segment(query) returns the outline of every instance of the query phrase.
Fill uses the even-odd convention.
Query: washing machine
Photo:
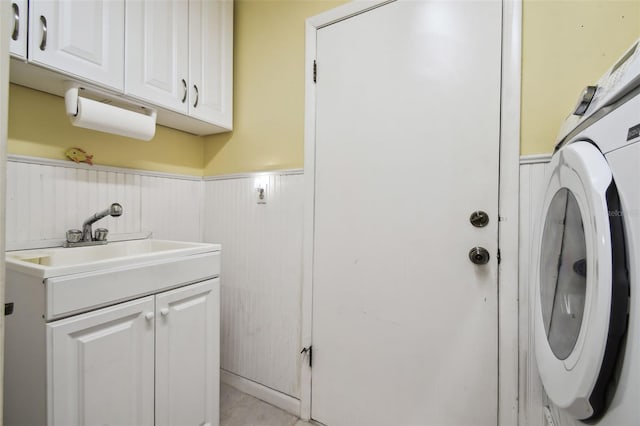
[[[549,166],[539,225],[532,247],[532,280],[535,296],[534,322],[535,350],[539,374],[545,391],[551,402],[576,420],[606,426],[640,425],[640,39],[609,70],[596,84],[585,89],[572,115],[565,121]]]

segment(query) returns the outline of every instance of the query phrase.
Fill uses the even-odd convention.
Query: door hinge
[[[315,59],[313,62],[313,82],[316,83],[317,81],[317,63]]]
[[[499,265],[501,262],[501,252],[499,248],[497,251],[497,259]]]
[[[302,349],[300,353],[303,354],[308,353],[309,368],[310,367],[312,367],[312,345],[308,346],[310,347],[306,347]]]

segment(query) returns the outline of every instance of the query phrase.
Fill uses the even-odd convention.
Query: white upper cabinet
[[[9,44],[10,54],[15,57],[26,60],[27,56],[27,40],[28,4],[27,0],[13,0],[11,4],[10,17],[11,22],[9,26],[10,36],[10,42]]]
[[[29,14],[29,60],[34,63],[120,91],[124,89],[124,44],[125,36],[124,22],[125,0],[66,1],[61,0],[31,0]]]
[[[189,107],[189,112],[192,116],[230,129],[232,125],[232,100],[233,24],[233,2],[229,0],[225,1],[210,1],[192,0],[189,4],[189,80],[190,84]]]
[[[158,124],[199,135],[225,132],[232,129],[233,65],[233,0],[12,0],[9,29],[11,60],[11,82],[64,97],[64,80],[77,81],[87,89],[125,103],[156,109]]]
[[[179,112],[226,129],[232,129],[232,88],[233,4],[231,0],[204,1],[200,0],[183,1],[161,0],[128,0],[126,4],[126,94],[168,109]]]
[[[188,5],[187,1],[161,0],[127,0],[126,5],[126,29],[127,33],[126,50],[127,65],[126,70],[126,94],[184,114],[188,113],[188,27]]]

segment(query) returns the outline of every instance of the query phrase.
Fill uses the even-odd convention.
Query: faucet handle
[[[71,243],[75,243],[81,241],[82,237],[82,233],[83,232],[78,229],[69,229],[66,233],[66,238],[67,242]]]
[[[106,241],[107,237],[109,231],[105,228],[97,228],[95,231],[95,233],[94,240],[99,241]]]

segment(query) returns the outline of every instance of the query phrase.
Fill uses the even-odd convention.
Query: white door
[[[189,58],[190,62],[189,77],[189,114],[206,122],[212,122],[224,127],[231,128],[232,124],[232,85],[233,13],[233,1],[229,0],[204,1],[199,0],[190,0],[189,5]]]
[[[131,0],[126,2],[126,84],[125,93],[186,115],[188,111],[188,1],[152,0]]]
[[[154,302],[151,296],[131,302],[124,303],[89,313],[54,322],[47,325],[47,363],[48,425],[53,426],[132,425],[154,425]]]
[[[313,346],[311,417],[329,426],[497,425],[498,310],[497,297],[498,186],[501,62],[501,2],[397,1],[324,27],[317,31],[317,58],[312,342]],[[489,263],[480,266],[470,262],[470,250],[479,245],[490,253]],[[474,228],[469,217],[478,210],[488,213],[489,224]]]
[[[27,0],[14,0],[11,2],[10,13],[10,24],[8,28],[10,37],[9,48],[10,54],[15,57],[26,60],[27,56],[27,25],[28,19]]]
[[[100,1],[32,0],[29,4],[30,25],[29,48],[29,57],[32,62],[122,91],[124,87],[124,37],[125,11],[124,0]]]
[[[219,415],[219,279],[215,279],[156,295],[156,312],[158,316],[156,326],[156,426],[201,425],[218,426]]]

